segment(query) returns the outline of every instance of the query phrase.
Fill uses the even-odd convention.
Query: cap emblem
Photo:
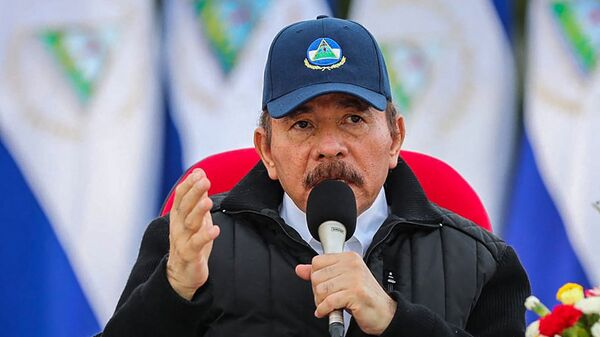
[[[307,50],[307,56],[304,60],[305,66],[310,69],[323,71],[338,68],[344,64],[346,60],[345,56],[342,55],[342,50],[338,43],[331,39],[326,37],[324,38],[318,38],[311,43]]]

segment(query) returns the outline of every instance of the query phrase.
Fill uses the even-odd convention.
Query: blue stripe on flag
[[[164,99],[163,103],[164,113],[164,132],[163,157],[161,189],[159,197],[156,215],[160,211],[165,200],[174,185],[182,174],[184,170],[182,162],[182,146],[179,134],[172,117],[171,109],[170,90],[164,79],[163,82],[163,95]]]
[[[501,22],[505,32],[509,40],[512,41],[513,10],[514,6],[514,0],[492,0],[493,4],[496,10],[498,16]]]
[[[565,282],[576,282],[589,289],[589,282],[581,265],[575,254],[566,234],[564,223],[541,178],[534,157],[533,150],[525,133],[521,150],[519,165],[504,237],[516,250],[529,276],[532,286],[532,293],[550,308],[557,304],[555,296],[556,292]],[[532,320],[535,316],[529,315],[528,321]]]
[[[47,218],[41,209],[18,168],[4,144],[0,140],[0,191],[2,191],[2,202],[0,202],[0,222],[3,228],[0,240],[0,323],[2,336],[15,336],[58,337],[91,335],[99,330],[99,325],[78,283],[75,275],[61,246]]]

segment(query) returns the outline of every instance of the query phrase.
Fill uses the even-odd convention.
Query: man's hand
[[[210,210],[212,206],[212,202],[209,198],[207,193],[211,183],[202,169],[196,169],[175,189],[175,196],[170,215],[170,230],[169,239],[170,243],[169,256],[167,264],[167,279],[175,291],[185,299],[190,300],[197,289],[204,285],[208,278],[209,273],[208,266],[208,261],[212,248],[213,240],[218,236],[220,231],[219,227],[213,225]]]
[[[345,309],[350,312],[363,332],[372,335],[380,335],[390,323],[395,313],[397,303],[391,298],[387,294],[375,279],[360,256],[353,252],[335,254],[327,254],[314,257],[311,265],[297,265],[296,274],[303,279],[311,281],[316,307],[315,316],[320,318],[326,316],[335,309]]]

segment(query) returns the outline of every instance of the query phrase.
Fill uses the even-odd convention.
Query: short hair
[[[389,130],[392,137],[393,138],[399,135],[399,131],[397,128],[396,119],[398,117],[399,113],[395,105],[390,101],[388,101],[385,111],[386,118]],[[263,109],[259,119],[259,126],[264,129],[267,137],[267,141],[270,145],[272,132],[271,127],[271,118],[269,114],[267,108]]]

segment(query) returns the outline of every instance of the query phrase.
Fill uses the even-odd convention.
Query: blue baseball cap
[[[363,99],[378,110],[385,110],[388,101],[392,101],[388,75],[382,54],[373,36],[362,26],[356,22],[319,15],[315,20],[304,21],[293,24],[280,31],[271,44],[264,74],[264,80],[262,108],[267,109],[271,117],[276,118],[284,117],[302,104],[318,96],[329,93],[345,93]]]

